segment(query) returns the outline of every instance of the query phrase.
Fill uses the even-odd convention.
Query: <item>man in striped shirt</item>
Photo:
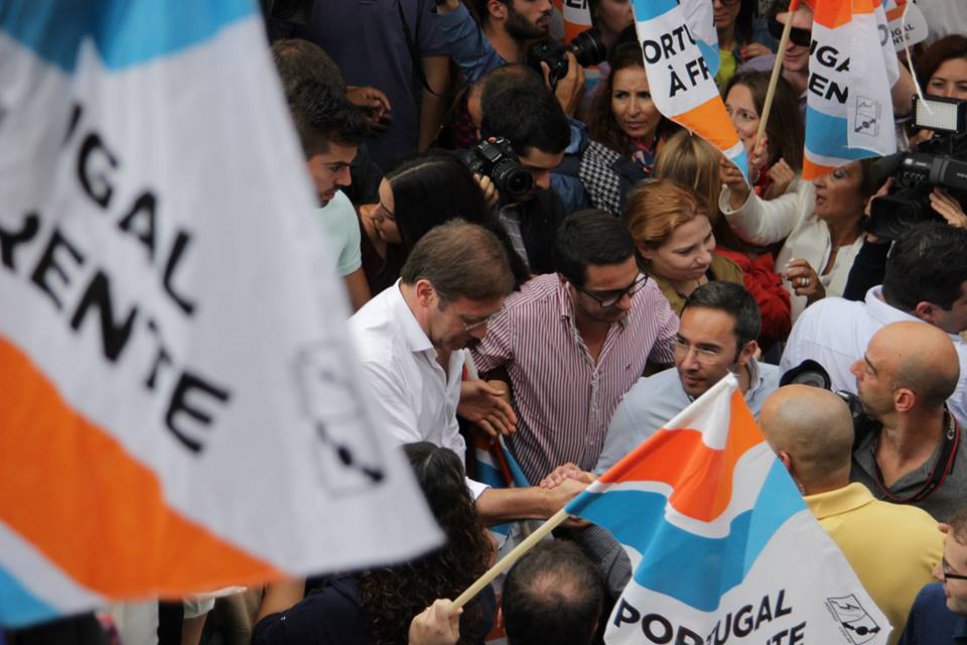
[[[508,438],[511,449],[531,483],[536,484],[561,463],[572,462],[585,470],[592,470],[600,454],[610,419],[622,395],[638,380],[648,363],[665,366],[674,362],[671,344],[680,323],[657,286],[638,270],[633,239],[620,220],[600,209],[577,212],[565,221],[557,233],[554,261],[557,273],[537,276],[506,300],[503,310],[491,321],[487,335],[471,352],[480,373],[505,371],[512,388],[518,422],[516,433]]]

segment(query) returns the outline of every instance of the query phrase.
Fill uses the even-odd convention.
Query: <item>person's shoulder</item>
[[[632,386],[624,396],[623,400],[635,405],[649,402],[655,400],[663,401],[667,399],[668,390],[681,390],[681,382],[677,368],[671,367],[646,377],[639,378]]]
[[[356,352],[364,362],[370,359],[384,360],[388,358],[387,354],[399,341],[403,335],[402,327],[394,314],[391,299],[393,295],[388,293],[391,289],[395,289],[396,285],[392,285],[370,300],[348,320],[349,327],[356,344]]]
[[[946,605],[946,596],[942,584],[938,582],[925,585],[917,595],[911,610],[911,614],[918,613],[922,617],[927,617],[929,614],[941,611],[948,611]]]
[[[804,327],[809,326],[843,325],[845,323],[853,322],[866,317],[866,306],[864,302],[848,300],[840,297],[826,297],[807,307],[800,315],[796,322],[796,326]]]
[[[312,592],[297,604],[283,612],[266,617],[256,625],[253,636],[253,645],[270,645],[278,643],[362,643],[359,637],[365,634],[369,619],[362,605],[358,580],[346,577],[338,579]]]
[[[503,308],[505,312],[509,311],[527,309],[535,305],[544,304],[553,304],[556,300],[556,295],[560,288],[560,279],[557,273],[549,273],[535,276],[523,284],[519,290],[511,294],[505,299]]]
[[[930,543],[942,544],[942,537],[937,528],[937,521],[928,513],[922,509],[908,504],[898,504],[874,498],[869,504],[872,509],[896,522],[895,526],[902,526],[904,531],[907,535],[925,538]]]

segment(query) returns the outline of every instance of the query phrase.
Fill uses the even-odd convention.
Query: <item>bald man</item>
[[[866,487],[849,481],[853,438],[852,418],[844,401],[830,391],[802,385],[791,385],[778,389],[764,403],[760,417],[760,426],[767,440],[798,486],[808,507],[839,547],[868,592],[894,626],[889,643],[897,643],[920,587],[932,581],[932,571],[942,557],[943,542],[932,517],[921,509],[876,500]]]
[[[856,377],[858,397],[867,415],[883,426],[857,441],[853,454],[852,480],[865,484],[878,499],[919,506],[939,521],[946,521],[963,502],[967,493],[967,446],[963,430],[943,403],[955,390],[960,376],[957,352],[948,336],[936,327],[913,322],[897,322],[881,328],[871,339],[863,357],[852,365],[851,372]]]

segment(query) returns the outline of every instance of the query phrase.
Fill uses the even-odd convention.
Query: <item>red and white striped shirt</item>
[[[511,449],[531,483],[536,484],[557,466],[571,460],[584,470],[592,470],[600,454],[611,417],[621,398],[643,373],[647,361],[670,365],[673,361],[671,342],[678,330],[679,320],[656,284],[651,280],[633,297],[630,313],[622,322],[611,325],[597,363],[593,361],[575,325],[572,302],[567,287],[556,273],[535,277],[506,300],[503,311],[489,324],[487,335],[479,346],[471,350],[478,370],[484,373],[500,367],[506,367],[513,389],[515,410],[518,416],[517,432],[508,439]]]

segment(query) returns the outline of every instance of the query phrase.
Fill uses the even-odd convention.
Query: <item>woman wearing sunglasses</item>
[[[680,314],[686,299],[695,289],[711,280],[723,280],[744,285],[743,271],[730,260],[713,253],[716,243],[707,210],[700,199],[690,190],[668,179],[657,179],[643,184],[629,195],[624,216],[625,222],[632,234],[644,267],[660,288],[675,312]]]

